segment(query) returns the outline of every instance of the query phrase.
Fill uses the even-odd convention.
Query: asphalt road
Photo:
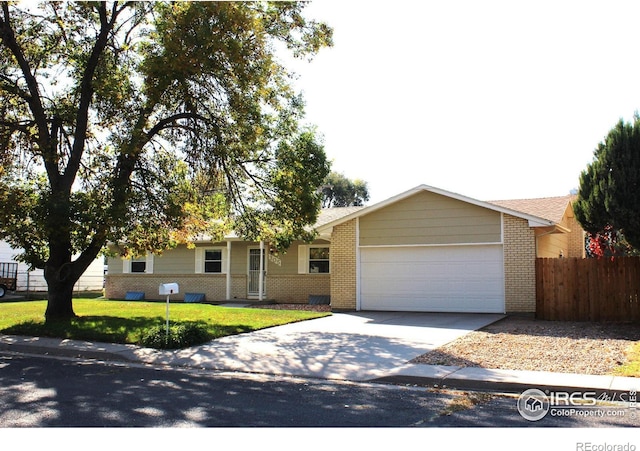
[[[522,418],[517,411],[517,399],[512,396],[483,393],[456,392],[423,387],[341,382],[232,373],[154,367],[6,353],[0,353],[0,428],[37,428],[96,427],[105,428],[439,428],[505,428],[559,427],[564,428],[612,428],[605,432],[619,438],[623,426],[637,426],[639,422],[628,415],[605,418],[547,417],[535,423]]]

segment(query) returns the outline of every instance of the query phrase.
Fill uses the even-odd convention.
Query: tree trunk
[[[73,290],[76,280],[70,276],[67,280],[59,281],[54,281],[45,276],[48,284],[48,301],[45,316],[45,321],[48,322],[68,321],[76,317],[73,307],[72,300]]]
[[[46,322],[53,321],[68,321],[77,316],[73,310],[72,299],[75,284],[97,256],[101,248],[99,239],[93,242],[76,260],[72,261],[71,247],[70,243],[65,246],[50,246],[50,257],[44,268],[44,275],[48,288],[48,302],[45,314]]]
[[[48,288],[48,302],[45,317],[45,322],[56,321],[69,321],[76,316],[73,310],[72,302],[73,288],[81,273],[76,275],[75,265],[72,261],[71,245],[69,237],[68,227],[59,226],[59,228],[53,232],[49,240],[49,260],[45,263],[44,275]],[[64,220],[60,222],[64,224],[69,222]]]
[[[44,275],[48,288],[48,302],[45,317],[45,322],[58,321],[69,321],[76,316],[73,310],[72,301],[73,288],[80,275],[76,273],[72,259],[71,232],[72,228],[71,221],[70,191],[60,184],[60,180],[53,180],[52,185],[52,192],[48,202],[48,215],[47,222],[49,249],[49,257],[44,266]]]

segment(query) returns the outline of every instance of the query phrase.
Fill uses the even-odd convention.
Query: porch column
[[[227,252],[225,265],[226,277],[226,299],[229,300],[232,298],[231,287],[231,242],[229,239],[227,242]]]
[[[261,301],[263,300],[264,284],[264,241],[261,240],[260,242],[259,275],[259,290],[258,300]]]

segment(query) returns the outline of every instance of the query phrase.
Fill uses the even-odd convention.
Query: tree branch
[[[21,89],[15,81],[5,75],[0,74],[0,83],[3,89],[8,92],[17,96],[29,103],[30,98],[29,94]]]
[[[164,129],[179,126],[174,123],[180,119],[192,119],[205,121],[206,118],[195,113],[185,112],[181,113],[178,113],[168,117],[161,120],[153,127],[146,133],[148,143],[152,138]]]
[[[59,175],[55,150],[50,148],[49,136],[46,115],[35,77],[19,43],[17,41],[13,30],[10,23],[9,2],[2,2],[2,10],[4,18],[0,16],[0,37],[3,43],[10,51],[16,60],[25,79],[30,96],[25,98],[34,117],[38,130],[38,145],[44,157],[44,161],[46,170],[53,185],[56,183]]]
[[[88,114],[94,92],[93,83],[93,78],[97,69],[102,53],[107,46],[109,34],[113,27],[117,18],[118,12],[116,8],[118,3],[116,1],[113,6],[113,12],[111,20],[108,20],[105,3],[99,3],[98,9],[101,25],[100,32],[95,43],[83,74],[80,86],[80,99],[76,117],[76,127],[73,146],[67,166],[64,172],[64,189],[70,192],[72,186],[79,168],[85,145],[88,125]]]
[[[14,122],[10,122],[0,121],[0,125],[4,127],[8,128],[14,131],[20,132],[28,136],[31,126],[35,123],[31,121],[26,121],[22,123]]]

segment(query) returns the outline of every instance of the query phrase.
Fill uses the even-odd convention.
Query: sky
[[[327,22],[334,30],[334,47],[324,49],[310,62],[296,62],[289,66],[299,75],[296,82],[306,101],[307,123],[317,126],[333,169],[352,179],[366,180],[371,197],[368,206],[423,184],[482,200],[490,200],[562,196],[577,188],[580,173],[593,159],[593,151],[620,119],[631,121],[640,107],[640,58],[637,52],[640,34],[640,1],[597,1],[391,0],[313,0],[306,9],[306,17]]]

